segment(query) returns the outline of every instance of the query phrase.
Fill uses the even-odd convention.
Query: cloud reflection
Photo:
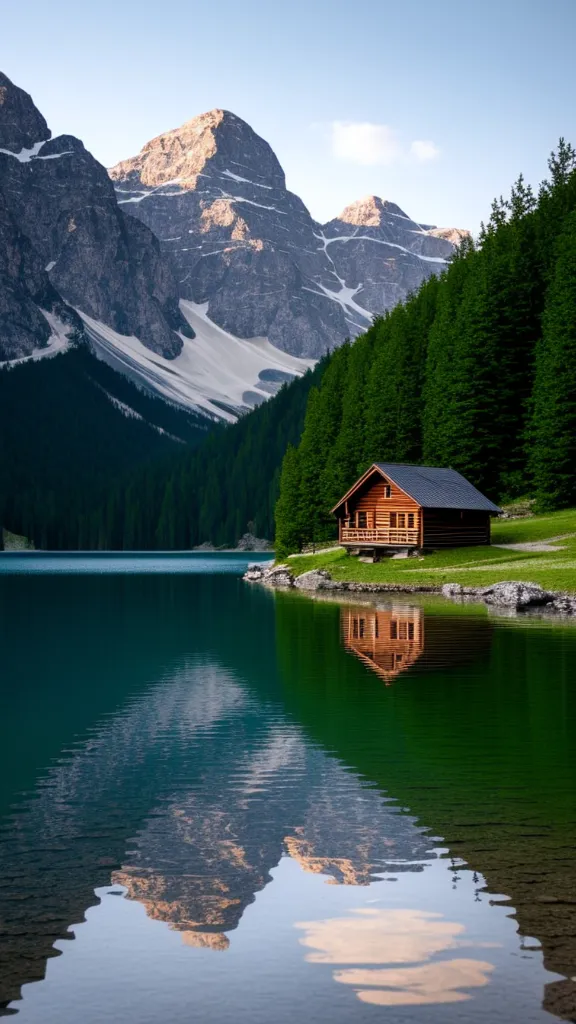
[[[463,924],[444,920],[440,914],[408,909],[383,909],[361,908],[352,912],[354,916],[296,923],[306,933],[300,942],[311,950],[305,957],[310,963],[358,966],[335,970],[333,976],[335,981],[355,987],[358,999],[365,1003],[384,1006],[449,1003],[470,999],[470,994],[464,990],[487,985],[493,965],[485,961],[468,958],[455,958],[426,963],[439,954],[466,944],[459,938],[465,930]]]

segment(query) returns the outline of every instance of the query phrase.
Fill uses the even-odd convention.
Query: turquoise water
[[[574,671],[576,630],[555,624],[489,617],[485,609],[401,600],[340,604],[273,592],[242,583],[241,572],[257,555],[10,555],[0,557],[0,1009],[26,1022],[247,1022],[290,1021],[299,1014],[317,1022],[542,1022],[576,1017],[576,788]]]
[[[201,552],[135,552],[127,554],[118,552],[94,552],[79,554],[64,552],[13,552],[0,554],[0,574],[60,573],[69,575],[86,574],[143,574],[154,573],[185,574],[198,573],[237,574],[244,571],[248,561],[264,562],[273,560],[273,555],[259,552],[248,554],[230,551],[206,554]]]

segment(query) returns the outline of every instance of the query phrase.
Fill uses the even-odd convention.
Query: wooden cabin
[[[486,497],[458,472],[449,469],[387,463],[374,463],[350,489],[332,510],[339,520],[339,543],[348,548],[380,550],[393,549],[430,549],[490,544],[490,517],[501,512],[500,508]]]

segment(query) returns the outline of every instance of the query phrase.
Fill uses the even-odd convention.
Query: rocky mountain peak
[[[177,285],[170,262],[161,253],[159,240],[144,226],[122,212],[105,168],[95,160],[78,139],[65,135],[54,138],[31,97],[0,72],[0,361],[23,357],[48,344],[50,333],[45,314],[67,305],[120,334],[137,337],[143,345],[170,358],[182,351],[182,333],[191,332],[178,307]]]
[[[438,238],[446,240],[455,246],[459,246],[464,240],[471,237],[471,233],[467,229],[455,228],[454,227],[442,228],[435,227],[427,230],[425,234]]]
[[[200,187],[202,178],[211,177],[213,173],[226,176],[230,185],[247,182],[266,188],[285,188],[285,175],[270,146],[243,120],[231,112],[221,109],[213,109],[185,122],[182,126],[156,137],[146,144],[137,156],[121,162],[110,170],[110,175],[114,181],[137,180],[144,186],[153,187],[170,184],[178,185],[181,190],[193,190]]]
[[[387,216],[391,215],[400,216],[409,219],[397,205],[388,201],[383,201],[379,196],[369,195],[347,206],[336,219],[344,223],[356,226],[373,227],[380,227]]]
[[[44,118],[36,108],[30,95],[12,83],[6,75],[0,72],[0,151],[7,151],[14,155],[20,155],[25,158],[26,151],[33,150],[37,144],[50,139],[51,133]]]

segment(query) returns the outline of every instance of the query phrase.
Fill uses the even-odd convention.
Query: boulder
[[[255,582],[262,582],[266,566],[258,563],[250,563],[243,577],[244,581]]]
[[[275,587],[292,587],[294,584],[294,577],[287,564],[282,564],[269,568],[267,564],[255,563],[250,563],[243,578],[247,582],[260,582]]]
[[[482,597],[486,603],[519,609],[550,604],[554,599],[554,594],[546,591],[538,584],[512,581],[499,583],[484,589],[482,593]]]
[[[463,594],[463,588],[461,584],[457,583],[450,583],[442,585],[441,592],[443,596],[451,598],[451,597],[460,596]]]
[[[576,597],[572,597],[568,595],[558,595],[550,604],[548,607],[558,613],[565,615],[576,615]]]
[[[314,569],[301,574],[294,581],[294,586],[299,589],[312,591],[336,589],[338,585],[333,581],[329,572],[323,569]]]

